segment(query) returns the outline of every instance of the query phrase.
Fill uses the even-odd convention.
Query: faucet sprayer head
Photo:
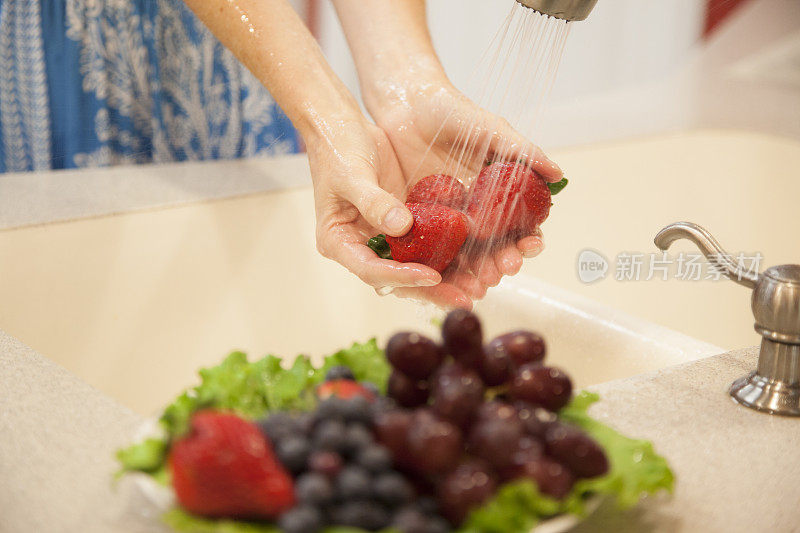
[[[598,0],[516,0],[517,2],[542,14],[569,21],[577,21],[586,19]]]

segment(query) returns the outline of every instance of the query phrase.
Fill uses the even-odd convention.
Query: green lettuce
[[[357,343],[326,357],[320,367],[313,366],[307,356],[299,355],[287,369],[282,366],[281,359],[272,354],[251,363],[244,352],[232,352],[219,365],[199,370],[200,384],[182,393],[173,403],[166,407],[158,422],[164,436],[150,438],[119,451],[116,456],[121,465],[121,473],[135,471],[144,472],[163,482],[167,481],[165,465],[170,443],[187,431],[191,415],[199,409],[210,408],[230,410],[248,419],[257,419],[274,410],[309,410],[315,401],[313,390],[316,385],[322,382],[327,371],[333,366],[344,365],[349,367],[359,381],[370,382],[384,389],[390,370],[382,351],[374,338],[364,343]]]

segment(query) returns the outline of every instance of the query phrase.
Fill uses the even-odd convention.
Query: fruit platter
[[[351,533],[367,531],[406,533],[525,533],[545,527],[560,532],[586,518],[602,499],[621,508],[634,506],[645,496],[673,489],[674,477],[665,459],[657,454],[649,442],[626,437],[589,416],[588,408],[600,398],[588,391],[574,394],[568,374],[547,364],[545,339],[531,331],[510,331],[486,342],[477,315],[458,309],[444,317],[440,341],[410,331],[394,334],[382,350],[374,339],[331,354],[315,367],[306,356],[298,356],[288,368],[274,355],[251,361],[241,352],[233,352],[218,366],[200,370],[201,383],[178,396],[160,415],[155,433],[117,452],[122,475],[134,477],[148,491],[156,489],[173,495],[161,519],[176,532]]]

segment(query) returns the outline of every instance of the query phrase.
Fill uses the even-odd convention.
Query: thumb
[[[348,182],[341,192],[343,197],[353,204],[370,225],[377,228],[382,232],[391,236],[401,236],[407,233],[413,224],[413,218],[411,213],[403,203],[391,194],[381,188],[374,182],[364,179],[355,179]]]

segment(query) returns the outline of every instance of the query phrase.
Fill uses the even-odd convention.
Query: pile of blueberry
[[[416,489],[406,476],[394,468],[392,453],[374,439],[374,419],[379,412],[396,408],[392,401],[379,396],[375,387],[356,383],[349,368],[337,367],[330,370],[318,392],[330,396],[320,401],[315,411],[306,413],[277,412],[257,424],[273,444],[278,459],[292,474],[297,505],[281,516],[278,526],[287,533],[315,533],[330,525],[343,526],[375,531],[390,527],[403,533],[445,533],[451,529],[449,523],[437,514],[436,502],[432,498],[419,497]]]
[[[543,494],[560,499],[569,493],[576,479],[600,476],[608,472],[609,464],[603,449],[583,431],[558,419],[557,412],[570,401],[572,393],[571,379],[562,371],[542,364],[547,349],[540,335],[526,331],[516,331],[499,336],[484,346],[480,321],[472,312],[458,310],[450,313],[443,323],[441,344],[416,333],[406,332],[396,334],[387,342],[386,355],[393,368],[388,384],[388,393],[402,408],[379,413],[374,422],[378,440],[390,450],[398,467],[416,480],[418,486],[436,497],[440,512],[454,525],[460,524],[470,511],[490,498],[502,483],[518,479],[533,479]]]

